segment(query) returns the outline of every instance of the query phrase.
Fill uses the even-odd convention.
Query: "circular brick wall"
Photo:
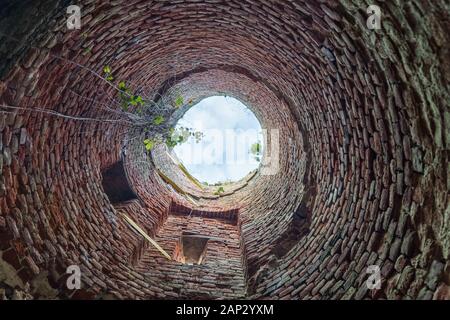
[[[366,26],[366,6],[351,0],[333,1],[118,1],[82,1],[82,30],[68,31],[65,25],[67,1],[48,1],[6,5],[1,10],[1,37],[0,104],[28,108],[45,108],[73,118],[57,117],[33,111],[3,108],[0,117],[0,241],[2,272],[0,282],[21,288],[30,282],[32,294],[37,297],[132,298],[177,298],[175,287],[144,275],[130,263],[141,240],[119,215],[126,212],[153,237],[164,224],[172,200],[183,201],[155,174],[154,165],[144,153],[140,138],[129,141],[129,125],[108,108],[115,90],[97,75],[110,64],[116,79],[127,79],[135,89],[169,95],[176,91],[193,100],[220,93],[232,95],[249,104],[265,128],[280,130],[279,170],[273,175],[256,174],[246,185],[216,200],[196,194],[205,208],[239,208],[239,230],[247,288],[244,296],[255,298],[311,299],[342,298],[450,298],[449,258],[450,236],[448,197],[449,90],[448,9],[443,2],[412,1],[405,3],[382,2],[382,29],[370,31]],[[131,186],[140,200],[126,207],[112,206],[102,188],[102,171],[123,158]],[[83,290],[66,290],[66,267],[73,264],[82,266]],[[366,268],[374,264],[381,269],[381,289],[368,290]],[[298,213],[302,218],[302,227],[292,229]],[[175,169],[169,173],[189,188]],[[172,122],[183,113],[173,113]]]

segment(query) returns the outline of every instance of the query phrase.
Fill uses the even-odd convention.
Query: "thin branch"
[[[82,117],[72,116],[60,113],[49,109],[37,108],[21,107],[5,105],[6,104],[0,104],[0,107],[17,110],[24,110],[34,112],[38,112],[55,116],[72,120],[83,121],[105,122],[123,122],[131,124],[133,124],[133,123],[125,120],[119,119],[99,119]],[[0,112],[5,112],[1,110],[0,110]]]

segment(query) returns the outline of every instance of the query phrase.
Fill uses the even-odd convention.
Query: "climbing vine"
[[[200,142],[204,135],[202,132],[195,131],[190,128],[181,127],[177,128],[171,127],[167,125],[166,117],[171,108],[167,108],[167,106],[177,109],[185,105],[184,99],[182,95],[178,93],[173,100],[169,102],[162,99],[156,101],[144,98],[140,95],[132,91],[129,85],[124,81],[119,81],[117,84],[119,103],[121,110],[132,118],[139,121],[137,123],[144,127],[147,136],[143,141],[146,151],[149,152],[157,145],[165,142],[168,147],[172,148],[180,144],[187,142],[190,137],[193,137],[197,143]],[[103,67],[104,80],[114,85],[115,78],[112,69],[107,65]],[[189,105],[193,102],[189,100]]]

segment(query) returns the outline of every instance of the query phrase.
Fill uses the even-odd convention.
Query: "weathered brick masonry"
[[[445,1],[380,1],[382,29],[374,31],[366,27],[368,1],[245,0],[165,1],[134,0],[120,1],[79,0],[82,10],[82,28],[78,31],[66,30],[66,1],[13,1],[0,7],[0,104],[31,108],[43,107],[75,117],[91,119],[80,121],[27,110],[0,109],[0,288],[24,290],[28,282],[33,297],[116,298],[162,298],[383,299],[450,299],[450,215],[448,190],[450,183],[448,160],[450,135],[449,96],[449,8]],[[195,101],[213,94],[233,95],[248,104],[265,128],[280,130],[280,171],[274,176],[263,176],[259,172],[238,183],[220,197],[196,189],[158,149],[151,159],[144,153],[141,139],[127,140],[127,126],[108,107],[114,90],[88,69],[101,73],[104,65],[111,65],[116,79],[127,79],[134,87],[167,95],[180,91],[186,99]],[[192,266],[165,259],[125,222],[123,212],[135,221],[171,255],[177,256],[177,244],[183,231],[202,233],[228,241],[209,240],[204,263]],[[102,172],[123,159],[129,183],[138,198],[112,205],[102,187]],[[204,212],[219,212],[216,217],[172,214],[173,202],[191,208],[194,205],[173,190],[155,171],[159,167],[196,199]],[[66,290],[66,267],[73,264],[82,266],[82,290]],[[383,282],[380,290],[369,290],[365,284],[368,265],[380,265]],[[239,209],[236,222],[221,219],[220,212]],[[172,123],[181,117],[185,108],[172,114]]]

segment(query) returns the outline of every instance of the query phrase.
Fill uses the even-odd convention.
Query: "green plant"
[[[110,82],[114,80],[114,76],[113,78],[110,66],[106,65],[108,66],[104,66],[103,71],[105,75],[105,79]]]
[[[128,88],[125,82],[122,81],[118,83],[119,95],[121,101],[121,105],[122,109],[127,113],[130,108],[131,107],[142,107],[144,104],[144,100],[140,95],[136,95],[132,94],[131,90]],[[140,115],[142,112],[142,110],[138,108],[137,111]]]
[[[222,187],[224,186],[220,186],[216,191],[217,192],[214,192],[215,195],[219,195],[225,192],[224,188]]]
[[[164,117],[160,115],[156,116],[158,117],[155,117],[154,121],[153,121],[155,125],[159,125],[163,123],[164,121]]]
[[[184,100],[181,94],[178,94],[174,102],[176,108],[178,108],[182,106],[183,106],[184,102]]]
[[[213,186],[217,186],[217,187],[229,185],[233,183],[231,180],[228,180],[224,181],[219,181],[211,185]]]
[[[83,51],[83,55],[86,55],[91,53],[92,49],[91,47],[86,47]]]
[[[155,144],[155,141],[150,139],[145,139],[144,142],[145,147],[147,151],[151,151],[153,148]]]
[[[166,142],[167,146],[171,148],[175,147],[176,145],[184,143],[188,141],[190,137],[194,137],[195,140],[198,144],[204,136],[205,135],[201,132],[197,131],[193,131],[193,129],[184,127],[180,127],[175,129],[171,129],[170,134],[167,139]]]
[[[133,121],[139,120],[140,125],[147,128],[150,126],[158,126],[145,131],[147,132],[157,132],[153,138],[147,137],[143,142],[146,150],[150,151],[159,143],[166,141],[167,146],[172,148],[187,141],[190,137],[194,137],[196,143],[200,142],[203,137],[203,133],[199,132],[195,132],[189,128],[168,128],[164,114],[167,110],[167,101],[160,101],[156,102],[150,99],[146,99],[132,91],[125,81],[119,81],[116,88],[118,92],[120,106],[122,110]],[[103,70],[105,80],[112,84],[115,79],[113,75],[113,71],[109,65],[104,65]],[[176,109],[184,105],[184,97],[179,93],[175,98],[172,103]]]
[[[252,144],[250,148],[250,153],[255,156],[256,161],[260,162],[261,161],[262,147],[260,142],[255,142],[257,143]]]

